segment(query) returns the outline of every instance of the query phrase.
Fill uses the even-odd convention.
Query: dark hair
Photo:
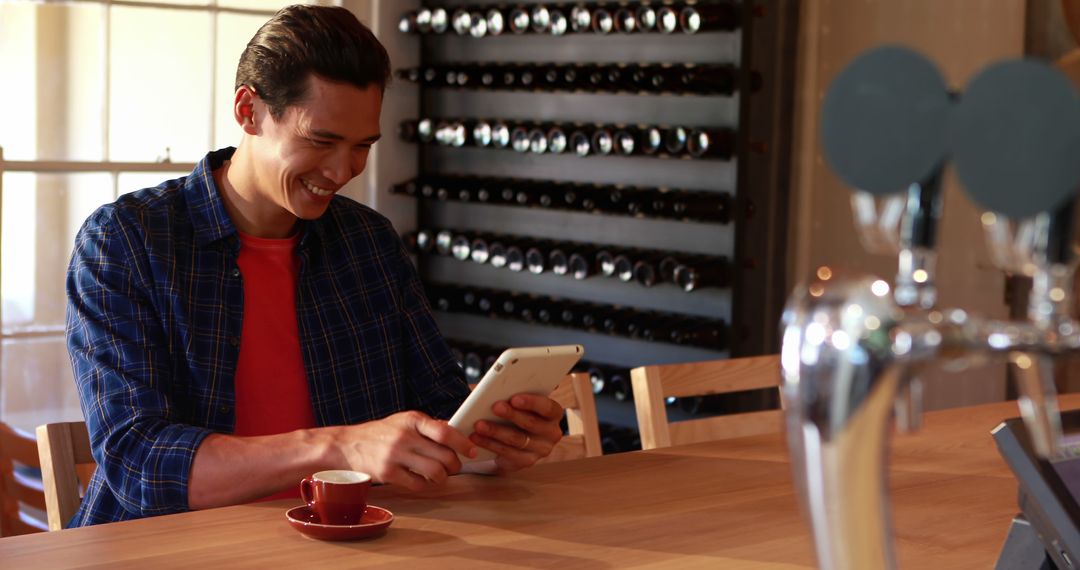
[[[345,8],[302,5],[284,7],[261,27],[247,45],[239,60],[234,90],[244,84],[251,87],[268,106],[272,116],[278,120],[288,107],[301,101],[306,94],[308,76],[313,73],[329,80],[349,83],[360,88],[377,85],[384,90],[391,77],[390,61],[386,50],[370,30]]]

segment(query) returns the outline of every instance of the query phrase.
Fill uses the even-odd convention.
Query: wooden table
[[[287,502],[253,504],[0,540],[0,568],[107,566],[161,569],[170,567],[245,568],[311,567],[442,568],[806,568],[815,565],[809,535],[797,505],[782,437],[771,435],[545,465],[508,477],[458,476],[438,491],[415,496],[387,487],[373,489],[372,503],[390,508],[398,517],[386,536],[374,540],[345,543],[320,542],[303,537],[288,526],[283,516]],[[921,433],[894,438],[891,478],[900,568],[992,568],[1016,507],[1016,485],[987,434],[1001,419],[1017,415],[1013,402],[929,413]],[[1079,396],[1068,396],[1064,407],[1080,407]]]

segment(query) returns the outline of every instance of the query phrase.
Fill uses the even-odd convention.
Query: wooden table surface
[[[90,567],[95,566],[152,568],[185,567],[232,568],[320,567],[431,568],[803,568],[815,566],[809,535],[797,504],[783,440],[779,434],[544,465],[507,477],[457,476],[440,490],[415,496],[387,487],[373,488],[371,502],[391,509],[397,518],[385,537],[365,541],[336,543],[311,540],[294,531],[283,518],[288,501],[245,505],[44,534],[0,539],[0,568]],[[1016,485],[988,433],[1000,420],[1017,415],[1014,402],[927,413],[923,431],[893,438],[891,481],[900,568],[992,568],[1016,509]],[[1065,408],[1080,407],[1080,395],[1063,398]]]

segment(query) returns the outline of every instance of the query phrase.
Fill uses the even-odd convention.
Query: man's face
[[[268,202],[267,206],[276,206],[301,219],[316,219],[324,213],[335,193],[364,170],[371,146],[380,136],[379,120],[382,98],[381,88],[375,84],[362,89],[349,84],[329,81],[310,75],[305,99],[286,109],[281,118],[276,120],[267,113],[261,123],[261,136],[255,137],[255,171],[259,195]]]

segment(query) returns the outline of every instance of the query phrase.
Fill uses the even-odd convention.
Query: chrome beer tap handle
[[[895,568],[885,470],[890,418],[895,412],[900,427],[916,427],[920,386],[914,376],[920,366],[931,359],[957,365],[984,354],[1008,354],[1021,369],[1021,408],[1041,453],[1052,453],[1061,429],[1051,369],[1053,356],[1064,350],[1080,350],[1080,328],[1070,319],[1072,258],[1064,249],[1066,229],[1052,230],[1053,220],[1072,219],[1058,211],[1080,182],[1080,100],[1064,78],[1032,62],[1011,62],[979,74],[957,104],[933,64],[905,48],[883,46],[859,57],[834,79],[821,112],[821,133],[825,155],[836,174],[848,185],[869,193],[852,199],[862,240],[887,251],[897,235],[898,271],[895,288],[876,278],[840,279],[833,273],[795,291],[784,312],[781,359],[787,433],[796,483],[811,525],[818,564],[824,568]],[[1028,321],[1006,322],[970,318],[962,310],[935,311],[933,236],[941,205],[938,181],[947,155],[955,161],[958,175],[975,202],[1030,234],[1023,240],[1008,231],[997,241],[1011,246],[993,257],[1034,276],[1036,284]],[[907,189],[904,211],[896,218],[894,194]],[[1045,212],[1056,213],[1049,221],[1017,222]],[[984,226],[999,224],[984,215]]]

